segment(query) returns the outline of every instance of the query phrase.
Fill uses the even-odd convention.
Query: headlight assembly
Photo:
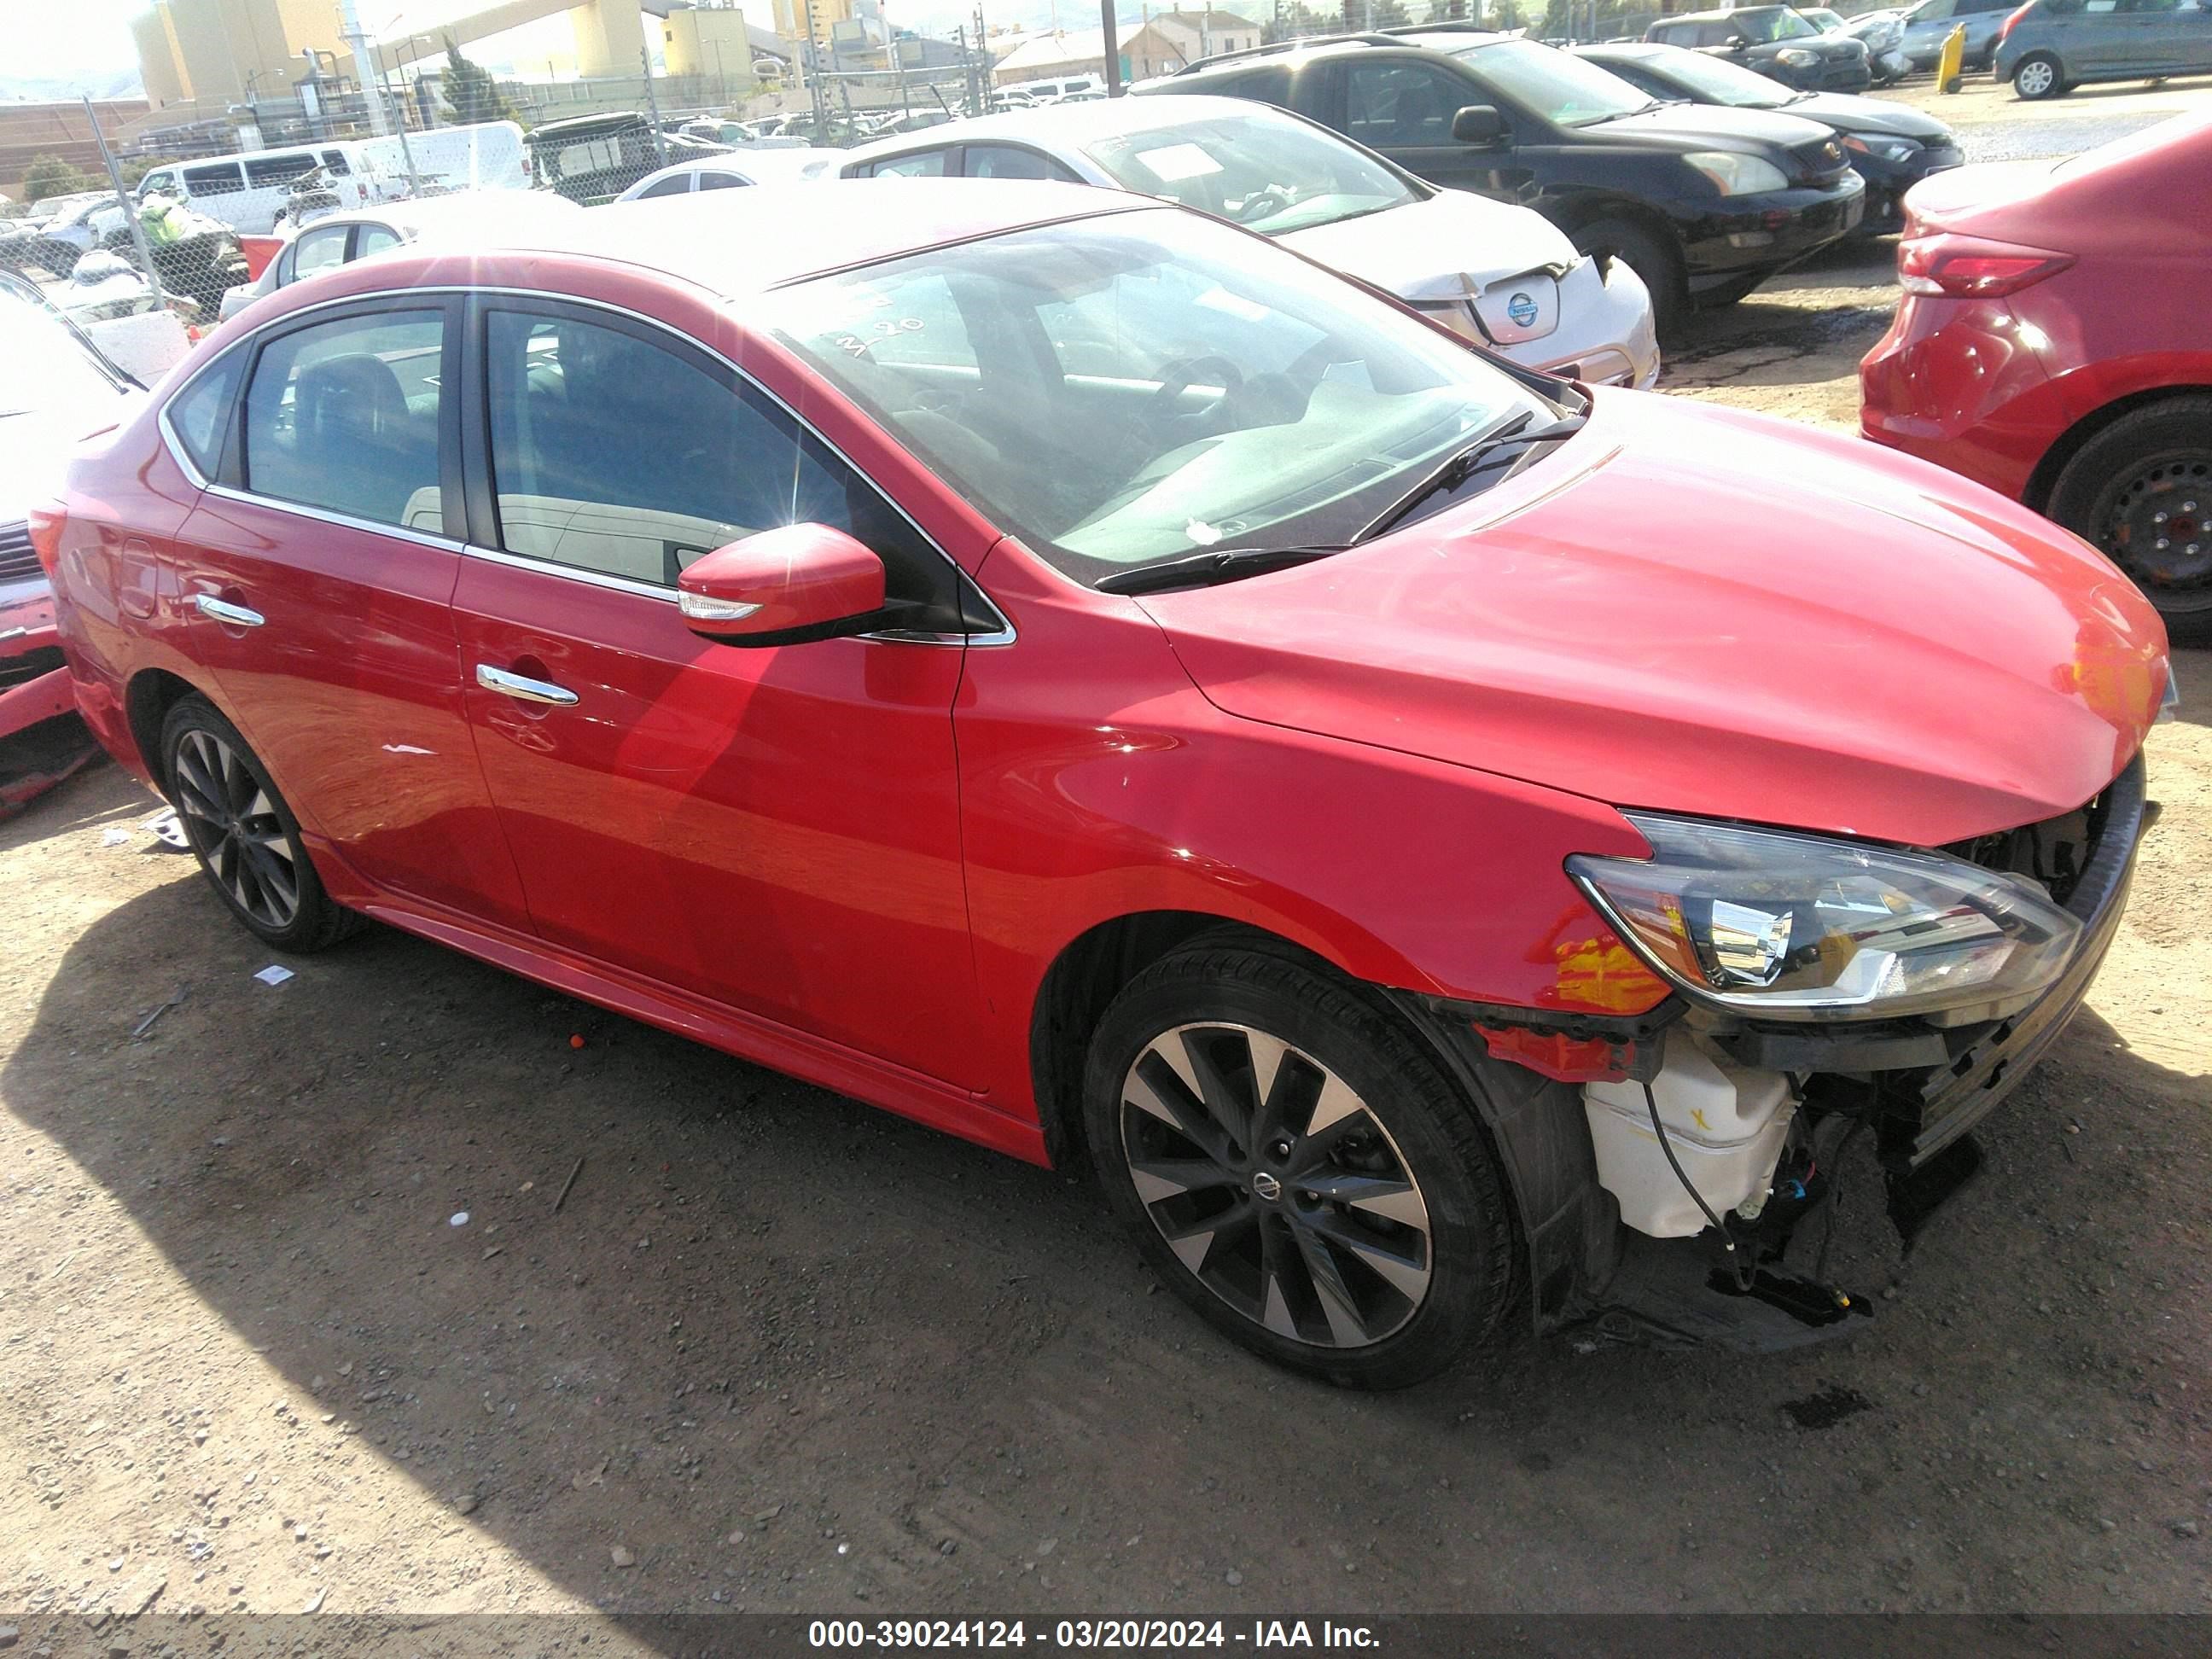
[[[1722,196],[1729,197],[1784,190],[1789,182],[1782,170],[1761,158],[1734,152],[1698,152],[1686,155],[1686,162],[1712,182]]]
[[[1922,146],[1911,139],[1900,137],[1868,137],[1854,133],[1839,134],[1841,142],[1847,150],[1899,163],[1909,161],[1921,152]]]
[[[1796,1020],[1885,1019],[1969,1005],[2025,1002],[2053,984],[2072,957],[2081,924],[2031,882],[1939,854],[1905,852],[1843,840],[1636,813],[1627,815],[1655,850],[1650,861],[1577,855],[1566,866],[1640,956],[1692,998],[1757,1018]]]
[[[1777,53],[1778,61],[1792,68],[1804,68],[1818,64],[1820,55],[1808,50],[1799,48],[1786,48]]]

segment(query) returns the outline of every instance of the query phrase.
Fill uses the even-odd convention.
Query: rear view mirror
[[[1452,136],[1457,142],[1478,145],[1494,145],[1503,141],[1507,131],[1501,112],[1492,106],[1474,105],[1462,107],[1455,112],[1452,125]]]
[[[679,607],[689,628],[703,637],[734,645],[782,645],[860,633],[885,625],[886,575],[881,556],[842,531],[817,523],[801,523],[761,532],[715,550],[683,570],[678,580]]]

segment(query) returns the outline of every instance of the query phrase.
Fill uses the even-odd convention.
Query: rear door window
[[[281,335],[263,347],[248,382],[243,424],[245,487],[252,493],[376,522],[443,534],[440,416],[446,313],[441,309],[386,310],[316,324]]]
[[[874,164],[871,173],[872,177],[939,177],[946,175],[951,150],[941,148],[882,160]]]
[[[638,199],[650,199],[689,193],[692,187],[691,175],[686,173],[678,173],[656,181],[640,192]]]
[[[292,264],[292,280],[298,280],[319,270],[334,268],[345,261],[346,240],[351,227],[342,225],[312,227],[300,235],[295,248]]]

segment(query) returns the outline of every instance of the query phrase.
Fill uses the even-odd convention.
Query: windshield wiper
[[[1588,416],[1580,411],[1532,430],[1528,429],[1535,412],[1531,410],[1516,416],[1457,453],[1361,529],[1353,538],[1355,544],[1367,541],[1397,525],[1422,503],[1440,492],[1455,492],[1481,471],[1515,462],[1528,446],[1565,439],[1580,430]]]
[[[1292,546],[1200,551],[1158,563],[1109,574],[1093,584],[1097,591],[1120,594],[1134,594],[1184,586],[1215,585],[1249,575],[1291,567],[1349,550],[1347,544]]]

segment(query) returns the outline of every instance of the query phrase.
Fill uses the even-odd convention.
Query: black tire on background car
[[[205,700],[194,695],[175,703],[165,719],[160,743],[161,773],[190,845],[210,883],[237,920],[265,943],[289,952],[307,953],[326,948],[357,930],[362,919],[330,900],[304,848],[296,820],[261,764],[234,726]]]
[[[1295,957],[1218,938],[1197,942],[1146,969],[1121,993],[1098,1025],[1090,1048],[1084,1101],[1086,1141],[1107,1197],[1158,1276],[1200,1316],[1237,1341],[1280,1364],[1347,1386],[1382,1389],[1411,1385],[1443,1369],[1493,1334],[1515,1301],[1517,1228],[1496,1159],[1474,1109],[1412,1036],[1354,988]]]
[[[1678,252],[1659,235],[1639,223],[1615,218],[1601,218],[1573,230],[1571,238],[1577,251],[1586,255],[1616,258],[1631,268],[1644,281],[1652,300],[1656,330],[1664,343],[1678,328],[1690,308],[1686,284]]]
[[[2060,472],[2051,497],[2047,515],[2100,548],[2151,599],[2176,644],[2212,644],[2212,395],[2172,397],[2124,414],[2088,441]]]
[[[2017,96],[2026,100],[2039,100],[2063,94],[2066,88],[2060,64],[2057,58],[2046,53],[2034,53],[2024,58],[2016,64],[2012,76],[2013,88]]]

